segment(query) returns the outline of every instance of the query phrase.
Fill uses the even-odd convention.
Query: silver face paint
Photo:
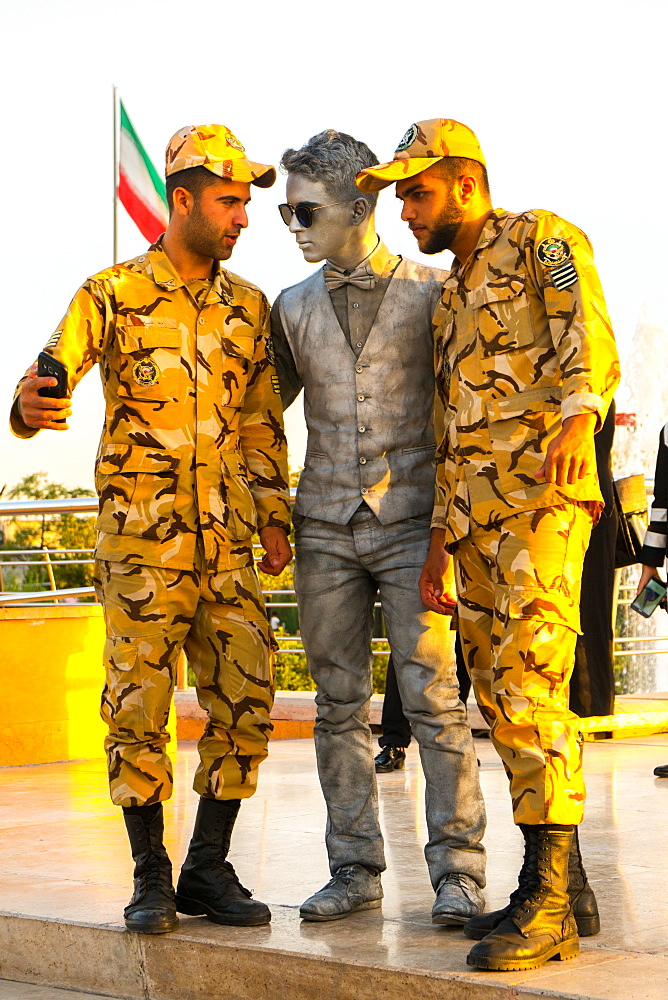
[[[356,228],[352,220],[353,201],[342,204],[323,208],[313,213],[313,224],[308,228],[303,228],[293,214],[289,229],[294,235],[306,261],[310,263],[316,263],[336,255],[347,244]],[[287,179],[286,192],[286,201],[293,206],[303,201],[312,205],[328,206],[340,200],[322,181],[316,181],[299,174],[290,174]]]

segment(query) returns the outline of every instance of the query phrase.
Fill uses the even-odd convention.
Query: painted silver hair
[[[290,148],[283,153],[280,163],[281,170],[286,174],[297,173],[326,184],[333,197],[343,200],[364,198],[373,210],[377,200],[377,192],[364,193],[356,186],[355,178],[362,169],[378,164],[379,160],[366,144],[345,133],[329,129],[310,138],[306,144],[297,150]]]

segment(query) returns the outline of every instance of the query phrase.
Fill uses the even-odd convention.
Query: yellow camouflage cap
[[[445,157],[466,157],[485,165],[485,160],[476,135],[466,126],[454,120],[438,118],[414,123],[407,130],[398,145],[391,162],[363,169],[357,176],[356,182],[360,190],[368,192],[378,191],[397,181],[417,175]]]
[[[247,158],[245,148],[227,127],[215,124],[199,126],[184,126],[169,141],[166,151],[166,177],[179,171],[199,166],[203,166],[221,178],[232,181],[251,183],[263,188],[272,186],[276,179],[276,171],[273,166],[252,161]]]

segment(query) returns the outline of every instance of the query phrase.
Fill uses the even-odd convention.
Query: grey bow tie
[[[343,270],[331,265],[324,268],[324,279],[328,291],[334,290],[348,284],[367,290],[374,288],[377,282],[377,277],[367,263],[362,263],[355,268],[350,274],[345,274]]]

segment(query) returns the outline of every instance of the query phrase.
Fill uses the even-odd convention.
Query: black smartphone
[[[630,606],[634,610],[644,617],[649,618],[657,607],[664,601],[668,592],[668,587],[659,578],[651,578],[640,593],[636,597]]]
[[[68,395],[68,373],[67,366],[50,355],[45,352],[40,352],[38,356],[38,377],[52,377],[57,379],[57,385],[43,387],[38,390],[38,394],[43,397],[60,398],[66,398]]]

